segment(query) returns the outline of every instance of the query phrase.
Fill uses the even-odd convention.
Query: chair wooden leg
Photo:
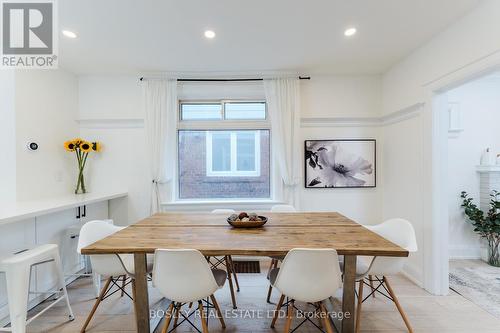
[[[97,309],[104,297],[110,284],[112,281],[112,277],[109,277],[106,281],[106,282],[103,288],[102,288],[99,296],[95,302],[93,307],[80,331],[81,333],[85,332],[87,327],[91,320]]]
[[[240,290],[239,283],[236,271],[234,267],[234,263],[231,256],[228,256],[231,267],[231,274],[233,275],[235,283],[236,283],[236,287],[237,287],[236,291],[239,292]]]
[[[323,319],[324,328],[325,326],[327,333],[333,333],[333,329],[327,312],[323,302],[320,302],[320,309],[322,314],[321,318]]]
[[[271,271],[274,267],[276,259],[271,259],[271,263],[269,267],[267,275],[267,279],[270,279],[270,273]]]
[[[273,317],[271,325],[271,328],[274,328],[278,317],[279,312],[283,304],[285,296],[283,295],[282,294],[278,302],[277,307],[274,313],[273,312]]]
[[[363,300],[363,287],[364,285],[363,278],[360,282],[359,280],[358,298],[357,307],[355,316],[355,332],[358,333],[360,332],[360,322],[361,312]]]
[[[206,315],[204,310],[203,305],[201,301],[198,301],[198,307],[200,312],[202,327],[202,332],[204,333],[208,333],[208,325],[206,319]]]
[[[224,319],[218,303],[214,295],[211,295],[210,297],[213,304],[215,308],[217,314],[219,318],[219,320],[223,329],[227,328],[226,327]]]
[[[317,308],[314,313],[316,316],[319,312],[320,317],[319,315],[318,319],[318,327],[322,329],[323,331],[323,322],[322,318],[321,303],[319,302],[314,304],[318,307]]]
[[[123,275],[122,278],[122,284],[121,297],[125,296],[124,295],[124,293],[126,281],[127,276],[125,275]]]
[[[174,321],[173,323],[173,327],[176,327],[178,322],[178,320],[180,316],[179,312],[181,311],[182,305],[181,303],[177,303],[174,307],[174,313],[173,317]]]
[[[228,280],[230,289],[231,296],[233,307],[233,309],[237,309],[236,301],[235,296],[234,288],[232,278],[232,276],[230,272],[230,266],[228,256],[225,256],[225,259],[228,276]]]
[[[374,292],[375,290],[373,283],[373,277],[374,276],[370,275],[368,276],[371,289],[373,299],[374,297],[375,299],[375,295],[376,293]]]
[[[272,293],[272,289],[273,289],[272,285],[269,285],[269,287],[267,295],[267,300],[266,298],[267,303],[271,303],[270,300],[271,295]]]
[[[162,330],[162,333],[167,333],[172,317],[173,314],[174,302],[171,302],[165,314],[165,323]]]
[[[290,301],[287,308],[287,316],[284,331],[285,333],[289,333],[290,331],[291,326],[293,317],[293,312],[294,300],[290,300]]]
[[[390,295],[393,299],[396,306],[403,320],[404,321],[409,333],[413,333],[413,331],[409,321],[393,290],[388,281],[387,277],[383,276],[383,280],[385,284],[386,285]]]

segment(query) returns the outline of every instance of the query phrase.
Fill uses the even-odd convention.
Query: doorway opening
[[[500,70],[478,77],[440,93],[438,97],[440,101],[439,113],[441,136],[441,167],[442,204],[440,217],[447,221],[448,256],[449,266],[449,283],[450,289],[460,294],[494,315],[500,318],[500,286],[498,282],[500,268],[488,264],[488,247],[465,213],[462,205],[465,199],[461,192],[466,192],[468,198],[473,198],[473,203],[485,213],[488,211],[491,199],[490,194],[495,190],[500,191]]]

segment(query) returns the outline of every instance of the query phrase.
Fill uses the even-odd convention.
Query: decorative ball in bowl
[[[236,228],[255,228],[262,227],[267,221],[267,217],[257,215],[256,213],[250,213],[242,212],[239,214],[233,214],[227,218],[227,222],[232,226]]]

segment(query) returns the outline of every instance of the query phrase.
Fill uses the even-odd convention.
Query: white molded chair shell
[[[410,252],[415,252],[418,250],[415,232],[411,223],[404,219],[398,218],[394,218],[377,225],[371,226],[364,226],[368,229]],[[408,258],[382,257],[359,257],[357,264],[357,272],[359,276],[372,275],[390,275],[398,273],[402,270]]]
[[[333,249],[305,249],[297,248],[289,251],[282,263],[273,285],[276,288],[284,295],[295,300],[305,302],[317,302],[322,301],[334,295],[336,291],[342,286],[340,267],[337,252]]]
[[[153,285],[159,290],[162,295],[175,302],[194,302],[210,296],[217,290],[224,285],[226,278],[225,272],[221,270],[216,270],[217,274],[222,272],[223,276],[216,278],[207,261],[200,251],[193,249],[157,249],[155,253],[153,273]]]
[[[234,214],[235,212],[235,210],[233,209],[215,209],[210,212],[213,214]]]
[[[125,275],[129,273],[134,274],[134,259],[132,254],[123,254],[119,256],[121,260],[114,254],[101,254],[99,255],[90,255],[93,273],[94,273],[106,276],[116,276]],[[100,220],[97,220],[88,222],[81,228],[77,250],[81,254],[81,249],[111,235],[125,228],[123,227],[113,225]],[[148,260],[148,271],[151,271],[152,267],[152,260]]]
[[[271,207],[271,212],[295,212],[297,211],[295,207],[291,205],[287,205],[283,204],[284,205],[275,205]]]

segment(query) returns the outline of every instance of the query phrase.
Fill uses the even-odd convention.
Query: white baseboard
[[[402,275],[404,276],[421,288],[423,288],[423,278],[422,274],[418,270],[413,267],[409,265],[406,265],[402,271]]]
[[[478,246],[450,246],[449,249],[449,258],[450,260],[455,259],[480,259],[481,257],[481,248]]]

